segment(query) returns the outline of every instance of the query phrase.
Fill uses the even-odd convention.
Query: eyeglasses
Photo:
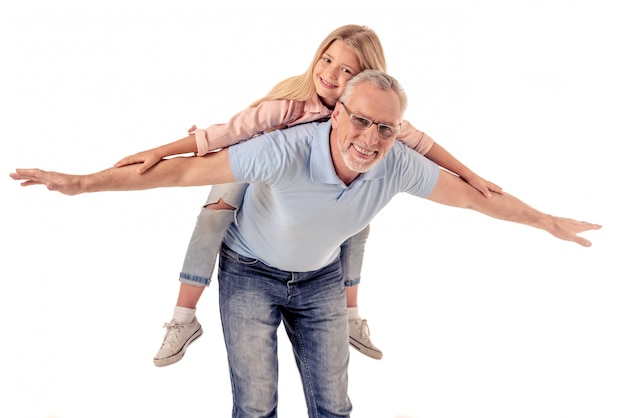
[[[384,139],[388,139],[392,138],[398,134],[400,127],[394,127],[384,124],[375,122],[364,117],[353,114],[347,107],[343,101],[339,102],[341,103],[345,109],[354,127],[358,129],[363,130],[367,129],[373,124],[377,126],[377,131],[379,136]]]

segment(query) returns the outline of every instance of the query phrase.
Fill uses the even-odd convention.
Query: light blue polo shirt
[[[287,129],[273,131],[229,148],[230,163],[237,183],[250,183],[235,222],[230,228],[224,241],[234,251],[245,256],[258,259],[270,266],[285,271],[301,272],[317,270],[329,264],[338,256],[341,244],[348,238],[361,231],[396,194],[406,192],[419,197],[427,197],[433,189],[439,176],[439,167],[425,157],[397,141],[382,161],[347,186],[336,175],[331,157],[329,137],[331,126],[329,122],[303,124]]]

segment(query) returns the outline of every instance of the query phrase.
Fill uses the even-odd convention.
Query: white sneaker
[[[194,341],[202,335],[203,331],[195,316],[193,321],[188,324],[172,321],[163,325],[167,330],[162,343],[161,347],[154,358],[154,364],[158,367],[166,366],[172,364],[181,360],[188,346]]]
[[[357,319],[349,320],[349,341],[351,346],[363,354],[372,358],[381,360],[383,355],[382,351],[375,346],[371,341],[369,328],[367,324],[367,320],[358,317]]]

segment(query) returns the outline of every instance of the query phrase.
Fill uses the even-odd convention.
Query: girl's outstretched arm
[[[424,155],[441,167],[456,174],[473,187],[483,194],[487,198],[491,197],[491,192],[501,194],[502,192],[502,188],[495,184],[482,178],[459,161],[441,146],[435,142],[433,142],[431,149]]]
[[[441,167],[457,175],[477,190],[484,196],[488,198],[494,193],[502,193],[501,187],[479,176],[459,161],[447,151],[433,140],[430,136],[412,126],[410,122],[404,120],[401,125],[401,129],[397,139],[417,152],[422,154]]]
[[[188,136],[177,141],[125,157],[116,163],[115,168],[133,164],[139,164],[135,169],[140,175],[166,157],[193,153],[201,157],[211,151],[227,147],[251,138],[260,133],[298,123],[313,121],[326,115],[304,110],[306,102],[287,100],[273,100],[263,102],[253,107],[249,107],[236,114],[226,123],[212,125],[204,129],[197,129],[195,125],[188,130]]]
[[[195,126],[189,130],[190,135],[177,141],[173,142],[128,156],[115,163],[114,167],[121,167],[129,165],[137,164],[136,172],[141,174],[156,164],[164,158],[170,156],[187,154],[192,153],[197,153],[197,148],[195,136],[190,132],[195,131]]]

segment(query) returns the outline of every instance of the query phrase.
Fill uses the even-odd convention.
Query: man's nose
[[[374,124],[367,128],[363,131],[363,138],[365,143],[369,146],[375,145],[378,141],[378,126]]]

